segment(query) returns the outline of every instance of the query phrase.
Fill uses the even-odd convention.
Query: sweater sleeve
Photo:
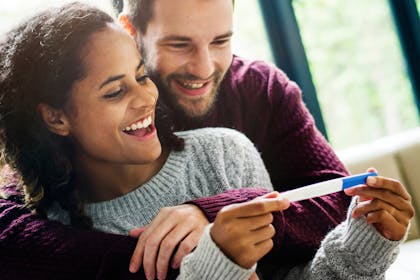
[[[129,261],[136,244],[136,240],[126,236],[105,233],[97,231],[78,229],[55,222],[43,219],[33,214],[17,201],[13,201],[13,196],[6,199],[0,199],[0,274],[2,279],[78,279],[82,278],[91,279],[145,279],[143,270],[135,274],[131,274],[128,270]],[[178,271],[169,270],[169,278],[174,278]]]
[[[354,219],[349,214],[347,220],[339,225],[326,236],[312,261],[305,265],[298,266],[292,269],[284,279],[288,280],[301,279],[321,280],[360,279],[378,280],[385,278],[385,272],[394,261],[399,251],[399,246],[404,239],[400,241],[391,241],[385,238],[371,225],[367,223],[365,217]],[[355,205],[355,200],[353,200],[349,213]]]
[[[201,279],[213,279],[217,280],[222,279],[229,279],[233,280],[249,279],[253,271],[255,271],[256,265],[249,269],[246,269],[241,267],[229,259],[218,247],[212,239],[210,234],[210,230],[213,224],[209,224],[206,228],[195,250],[184,258],[181,264],[178,280]]]

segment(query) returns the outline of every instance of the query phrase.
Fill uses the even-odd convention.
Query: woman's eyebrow
[[[136,66],[136,70],[139,70],[144,64],[144,59],[141,59],[137,67]]]
[[[103,88],[106,85],[114,81],[124,78],[126,76],[123,74],[119,75],[112,76],[105,80],[99,87],[99,89]],[[144,64],[144,60],[142,58],[136,68],[136,71],[140,69]]]

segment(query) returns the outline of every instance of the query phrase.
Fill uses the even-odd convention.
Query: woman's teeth
[[[182,83],[183,87],[191,89],[197,89],[201,88],[206,84],[204,83]]]
[[[149,127],[152,122],[152,117],[150,116],[140,121],[139,121],[128,126],[124,129],[122,130],[125,131],[132,131],[140,129]]]

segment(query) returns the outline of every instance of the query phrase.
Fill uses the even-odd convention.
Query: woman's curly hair
[[[47,129],[37,111],[38,103],[45,103],[57,109],[63,108],[66,103],[73,84],[84,77],[85,71],[80,54],[91,35],[104,29],[108,23],[114,22],[113,18],[101,10],[75,1],[59,8],[52,8],[34,16],[9,32],[0,41],[0,162],[9,165],[20,173],[22,180],[21,187],[25,195],[26,205],[44,217],[48,209],[55,200],[65,209],[69,211],[72,225],[91,228],[91,220],[84,215],[84,204],[79,192],[74,186],[74,170],[70,155],[72,150],[71,144],[67,138],[54,134]],[[156,123],[162,145],[178,150],[183,149],[183,141],[173,134],[170,113],[159,104]]]

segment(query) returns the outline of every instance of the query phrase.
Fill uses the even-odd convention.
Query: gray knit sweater
[[[160,172],[147,182],[128,194],[110,201],[88,204],[85,211],[92,219],[95,228],[107,232],[127,234],[130,229],[147,225],[156,215],[161,207],[178,205],[186,201],[220,193],[228,189],[259,186],[271,189],[271,183],[262,161],[253,144],[239,132],[224,128],[207,128],[192,131],[178,132],[177,135],[185,139],[185,150],[178,152],[172,151]],[[282,268],[281,263],[274,279],[383,279],[386,268],[391,264],[397,252],[399,242],[393,242],[384,238],[362,218],[357,220],[348,217],[346,221],[341,224],[331,232],[326,237],[312,262],[303,266],[296,267],[291,270]],[[195,251],[184,258],[178,279],[248,279],[255,268],[245,269],[235,264],[224,255],[213,241],[209,233],[211,224],[206,229]],[[57,204],[49,210],[48,217],[57,220],[69,224],[68,213],[61,209]]]
[[[185,140],[185,150],[177,152],[172,151],[160,172],[147,182],[128,194],[109,201],[87,204],[85,208],[85,213],[92,218],[93,226],[101,231],[122,234],[127,234],[130,229],[144,226],[151,222],[162,207],[179,205],[186,201],[217,194],[229,189],[248,187],[263,187],[272,190],[271,181],[260,156],[252,142],[241,133],[231,129],[223,128],[205,128],[191,131],[177,132],[176,134]],[[206,269],[221,272],[214,274],[214,279],[246,279],[256,267],[249,270],[244,269],[231,262],[222,253],[205,252],[215,257],[211,262],[203,265]],[[48,212],[48,218],[70,224],[68,213],[56,204]]]
[[[394,261],[399,251],[399,246],[402,241],[391,241],[380,235],[372,225],[367,224],[365,217],[357,219],[351,218],[351,213],[356,203],[354,198],[349,208],[347,219],[339,225],[326,236],[312,261],[303,265],[292,268],[286,267],[279,262],[276,273],[269,279],[276,280],[375,280],[385,279],[385,272]],[[179,279],[249,279],[251,271],[229,271],[224,270],[230,262],[217,247],[210,235],[211,223],[206,229],[195,251],[184,258],[181,265],[181,271]]]

